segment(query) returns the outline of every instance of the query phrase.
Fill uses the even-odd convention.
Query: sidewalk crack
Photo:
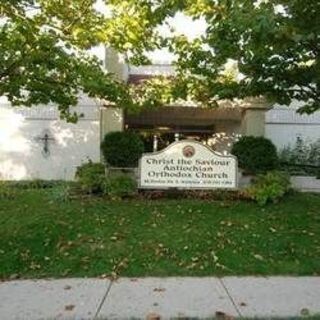
[[[219,280],[225,291],[234,307],[240,318],[244,318],[243,317],[240,310],[237,305],[235,301],[228,290],[222,279],[223,278],[219,278]]]
[[[95,314],[93,318],[93,320],[97,320],[98,318],[98,316],[102,308],[103,304],[104,304],[111,289],[113,282],[113,280],[110,280],[110,282],[104,295],[101,301]]]

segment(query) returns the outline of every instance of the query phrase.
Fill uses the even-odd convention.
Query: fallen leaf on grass
[[[256,254],[254,255],[253,255],[255,259],[262,261],[265,259],[261,256],[262,255]]]
[[[217,262],[219,259],[217,255],[216,255],[214,251],[211,251],[211,255],[213,258],[214,262]]]
[[[66,270],[62,272],[62,276],[64,277],[68,275],[68,273],[69,275],[72,270],[70,269],[66,269]]]

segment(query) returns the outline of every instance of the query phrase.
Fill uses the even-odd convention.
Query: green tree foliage
[[[172,99],[189,97],[209,106],[215,106],[217,100],[224,99],[243,98],[249,96],[265,96],[272,102],[283,104],[289,104],[294,98],[304,103],[300,111],[311,113],[320,108],[320,54],[320,2],[313,0],[309,1],[297,0],[259,0],[255,1],[239,0],[234,1],[226,0],[170,0],[164,1],[150,0],[138,1],[111,1],[117,3],[125,2],[133,17],[142,18],[148,30],[148,44],[144,47],[148,51],[150,42],[155,46],[166,47],[176,55],[177,78],[171,80],[169,91],[168,83],[164,83],[162,88],[167,97],[168,90]],[[195,39],[191,40],[184,36],[172,33],[171,37],[161,38],[156,31],[151,32],[151,28],[157,31],[156,27],[167,22],[166,17],[173,16],[177,12],[182,12],[196,20],[201,18],[206,21],[207,27],[204,35]],[[230,73],[226,71],[226,62],[234,61],[235,71]],[[159,83],[148,83],[151,90],[159,89]],[[135,12],[146,12],[140,16]]]
[[[105,39],[103,32],[107,32],[107,19],[94,9],[94,0],[36,0],[3,0],[0,5],[0,96],[6,96],[13,105],[22,105],[31,106],[35,104],[54,102],[58,105],[62,117],[70,121],[77,121],[77,116],[69,107],[76,105],[79,93],[83,92],[92,97],[103,98],[120,106],[127,107],[131,104],[127,88],[119,82],[115,81],[111,75],[104,72],[98,60],[87,54],[87,49]]]
[[[276,102],[288,105],[292,99],[302,100],[305,104],[303,111],[312,112],[320,108],[320,56],[320,23],[318,17],[320,13],[320,1],[312,1],[292,0],[248,1],[243,0],[231,1],[217,1],[217,6],[205,6],[201,7],[201,3],[207,3],[211,1],[198,1],[198,6],[194,5],[188,7],[190,14],[204,16],[208,24],[207,32],[201,40],[201,46],[193,50],[187,65],[191,66],[194,74],[208,80],[206,84],[211,97],[227,98],[263,95]],[[230,58],[237,62],[239,72],[242,76],[240,80],[227,81],[222,85],[218,80],[224,65]],[[181,51],[178,58],[183,60],[183,51],[180,45],[176,47]]]
[[[58,104],[62,116],[70,120],[76,120],[69,107],[76,104],[78,93],[82,91],[91,96],[101,97],[122,107],[135,109],[147,106],[156,106],[183,98],[190,98],[208,106],[217,106],[217,100],[238,98],[264,96],[274,102],[289,104],[293,98],[305,103],[300,111],[312,113],[320,108],[319,88],[320,78],[320,19],[320,2],[315,0],[308,1],[296,0],[259,0],[255,1],[237,0],[103,0],[108,9],[106,16],[95,9],[95,0],[3,0],[0,4],[0,95],[6,95],[14,105],[29,105],[52,102]],[[98,61],[87,55],[86,50],[99,43],[104,43],[121,53],[133,64],[145,64],[149,62],[146,53],[164,47],[175,54],[176,78],[157,78],[130,90],[102,70]],[[174,17],[177,12],[182,12],[194,19],[205,19],[207,26],[205,34],[192,40],[182,35],[161,36],[158,27],[168,24],[168,17]],[[226,62],[234,61],[234,70],[226,71]]]

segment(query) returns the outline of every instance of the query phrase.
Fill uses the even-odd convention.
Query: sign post
[[[226,156],[216,153],[208,147],[198,142],[190,140],[181,140],[173,143],[163,150],[159,152],[144,154],[140,160],[139,167],[139,187],[142,189],[168,189],[172,188],[183,189],[233,189],[237,188],[238,181],[237,172],[237,158],[231,155]]]

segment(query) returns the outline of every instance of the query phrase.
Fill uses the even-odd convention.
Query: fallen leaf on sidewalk
[[[160,320],[161,318],[161,316],[155,313],[151,313],[147,315],[146,320]]]
[[[65,310],[68,311],[72,311],[75,307],[75,305],[67,305],[66,307],[65,305]]]
[[[163,288],[156,288],[152,291],[157,292],[163,292],[167,289]]]
[[[216,314],[216,318],[219,320],[233,320],[234,318],[234,317],[225,313],[221,311],[217,311]]]

